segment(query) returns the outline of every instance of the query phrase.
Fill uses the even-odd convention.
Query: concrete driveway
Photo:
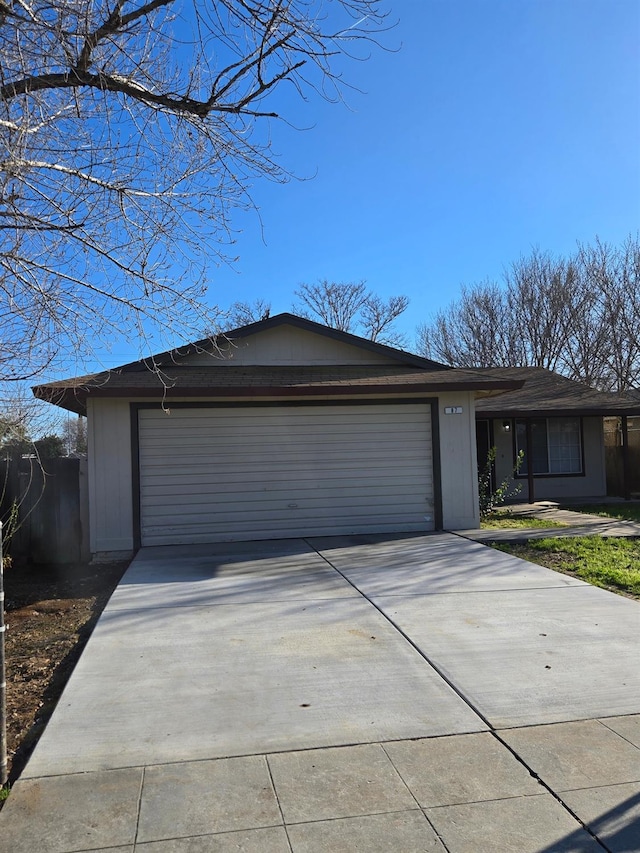
[[[270,853],[330,851],[542,851],[640,851],[640,604],[449,534],[419,537],[350,537],[206,546],[149,548],[140,551],[109,603],[30,762],[0,816],[0,850],[51,853],[110,849],[122,853],[206,853],[236,850]]]

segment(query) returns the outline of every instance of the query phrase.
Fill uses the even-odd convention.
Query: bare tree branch
[[[603,390],[623,391],[640,386],[640,237],[631,235],[620,247],[609,246],[596,239],[592,245],[583,245],[569,258],[556,258],[537,250],[517,261],[506,271],[503,284],[485,283],[463,289],[461,298],[418,329],[418,350],[426,355],[456,366],[472,367],[529,366],[544,367]]]
[[[332,328],[347,332],[355,332],[372,340],[395,346],[403,346],[406,342],[405,336],[393,327],[393,323],[408,308],[409,302],[407,296],[392,296],[386,303],[377,295],[367,289],[365,281],[355,282],[331,282],[325,279],[313,284],[301,284],[294,294],[300,302],[293,307],[296,312],[311,319],[319,320]]]
[[[334,63],[335,54],[353,55],[360,44],[370,45],[387,27],[381,0],[79,0],[0,0],[0,377],[24,375],[66,353],[86,348],[91,337],[146,334],[150,321],[184,339],[216,325],[216,310],[208,304],[211,265],[228,261],[233,241],[233,209],[252,207],[250,188],[256,179],[289,180],[290,174],[272,155],[268,122],[281,116],[271,96],[287,82],[303,97],[315,91],[332,100],[339,99],[343,81]]]
[[[370,293],[361,309],[361,323],[365,331],[365,335],[372,340],[398,347],[406,346],[406,336],[392,328],[393,324],[398,317],[408,309],[409,301],[407,296],[392,296],[386,303],[378,296]]]
[[[236,302],[231,307],[229,315],[229,326],[233,328],[239,327],[263,320],[268,319],[271,313],[271,303],[259,298],[250,303],[244,302]]]

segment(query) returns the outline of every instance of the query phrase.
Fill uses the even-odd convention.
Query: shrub
[[[521,490],[521,484],[514,482],[514,478],[520,470],[524,457],[524,451],[519,451],[512,473],[502,481],[496,489],[492,489],[492,472],[496,456],[496,447],[490,447],[484,466],[479,475],[479,493],[480,517],[484,518],[490,514],[499,506],[503,505],[508,498],[517,496]]]

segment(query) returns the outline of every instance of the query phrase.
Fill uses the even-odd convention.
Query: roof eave
[[[487,410],[483,409],[476,409],[476,418],[481,419],[518,418],[567,417],[574,417],[578,416],[585,417],[630,416],[640,416],[640,406],[630,406],[594,407],[593,406],[556,408],[520,409],[513,407]]]
[[[70,388],[52,387],[48,385],[32,387],[32,392],[36,398],[60,407],[65,409],[73,413],[86,416],[87,412],[87,404],[88,388]]]
[[[517,390],[523,383],[503,380],[492,380],[484,381],[466,380],[457,382],[441,380],[406,383],[387,383],[353,384],[341,382],[312,385],[259,385],[245,386],[149,388],[109,388],[108,385],[72,387],[49,385],[35,386],[32,390],[36,397],[78,414],[86,415],[86,405],[88,396],[103,399],[153,399],[166,402],[176,398],[210,398],[236,400],[245,399],[250,400],[259,397],[277,398],[336,397],[373,395],[382,396],[395,396],[409,394],[429,395],[438,392],[496,391],[503,392]]]

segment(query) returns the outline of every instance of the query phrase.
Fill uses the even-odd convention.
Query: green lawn
[[[566,527],[567,525],[562,523],[519,514],[511,513],[507,511],[496,511],[481,519],[481,528],[494,529],[516,529],[551,528]]]
[[[640,503],[617,503],[613,504],[598,504],[566,505],[561,508],[563,509],[622,520],[640,522]]]
[[[491,543],[495,548],[558,571],[578,577],[594,585],[620,592],[640,598],[640,540],[623,538],[591,536],[586,537],[548,538],[533,540],[520,544]]]

